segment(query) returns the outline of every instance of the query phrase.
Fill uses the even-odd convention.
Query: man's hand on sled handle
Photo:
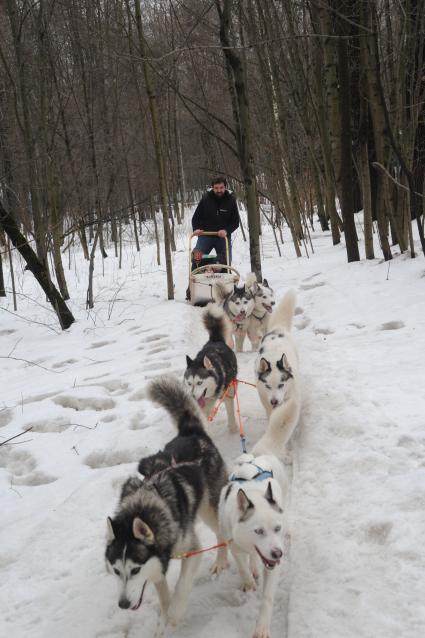
[[[193,231],[193,235],[195,236],[199,236],[200,235],[204,232],[202,229],[197,229]]]
[[[224,229],[222,229],[218,231],[217,234],[220,238],[225,238],[227,235],[227,231]]]

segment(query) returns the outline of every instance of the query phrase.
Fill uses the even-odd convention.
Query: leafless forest
[[[172,256],[175,227],[181,223],[186,205],[193,203],[215,174],[225,174],[248,212],[244,235],[249,242],[252,268],[261,274],[259,235],[264,224],[272,225],[277,243],[292,241],[298,255],[314,249],[310,230],[321,228],[335,245],[344,240],[348,261],[381,256],[390,261],[393,251],[424,252],[425,97],[425,0],[39,0],[2,0],[0,14],[0,294],[5,296],[2,267],[17,249],[47,294],[64,328],[74,321],[66,305],[68,294],[64,262],[68,248],[78,243],[93,272],[95,255],[120,260],[123,228],[130,232],[139,251],[146,222],[156,228],[159,260],[166,265],[168,298],[173,298]],[[359,251],[357,232],[361,226],[365,248]],[[94,303],[90,279],[87,294],[88,307]],[[373,234],[379,238],[380,254],[374,254]]]

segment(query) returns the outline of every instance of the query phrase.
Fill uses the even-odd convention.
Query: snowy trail
[[[293,475],[288,516],[288,546],[272,623],[272,637],[296,638],[422,638],[425,622],[424,601],[425,463],[423,354],[425,350],[424,262],[399,256],[389,266],[377,260],[346,265],[343,247],[331,247],[329,237],[321,235],[315,239],[316,255],[297,260],[285,244],[283,258],[276,259],[272,236],[263,235],[264,271],[280,299],[290,285],[298,290],[298,308],[294,327],[304,380],[303,417],[292,444],[292,463],[286,469]],[[0,447],[0,492],[2,515],[0,534],[0,635],[37,638],[60,634],[62,638],[137,638],[154,635],[158,605],[153,589],[149,590],[137,615],[118,610],[114,580],[104,572],[104,518],[114,511],[122,481],[135,470],[139,456],[160,449],[174,433],[169,417],[143,399],[142,389],[148,379],[167,371],[182,376],[186,354],[193,356],[206,340],[199,310],[183,302],[186,280],[185,238],[178,238],[182,250],[175,255],[176,302],[164,301],[164,274],[154,266],[154,247],[144,247],[142,257],[127,251],[123,271],[117,271],[114,260],[105,260],[105,278],[97,272],[95,312],[87,314],[79,301],[72,304],[78,321],[69,332],[57,334],[49,311],[27,300],[19,313],[51,326],[35,324],[1,313],[0,352],[34,362],[39,368],[13,359],[3,359],[0,405],[0,441],[33,427],[16,445]],[[259,602],[258,593],[240,592],[238,575],[234,564],[215,581],[208,574],[213,555],[204,555],[185,621],[175,630],[167,629],[167,638],[245,638],[253,633]],[[266,420],[254,388],[241,385],[240,398],[249,450],[265,428]],[[228,435],[223,407],[209,430],[229,465],[240,452],[239,436]],[[255,353],[245,352],[238,356],[240,378],[252,382]],[[245,275],[249,264],[247,248],[238,237],[234,250],[235,266]],[[84,299],[86,273],[76,267],[72,280],[73,299]],[[27,275],[17,273],[24,292],[44,304]],[[215,542],[210,531],[201,526],[201,541],[206,546]],[[169,579],[176,581],[179,565],[174,561]]]

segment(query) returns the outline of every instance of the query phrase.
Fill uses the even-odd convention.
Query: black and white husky
[[[235,353],[226,343],[231,337],[231,326],[222,308],[215,304],[209,304],[203,315],[203,322],[209,334],[209,340],[198,353],[194,359],[186,356],[187,366],[184,376],[184,382],[201,408],[207,415],[211,413],[214,403],[224,392],[231,382],[237,375],[237,361]],[[233,387],[224,400],[227,413],[229,431],[234,433],[237,429],[234,411],[234,398]]]
[[[254,447],[254,454],[262,454],[269,450],[280,456],[285,455],[285,448],[298,422],[301,408],[301,388],[300,384],[297,349],[291,331],[291,327],[295,309],[296,295],[294,290],[289,290],[270,317],[268,331],[261,341],[259,352],[255,364],[256,383],[259,396],[268,416],[268,423],[266,431]]]
[[[254,309],[248,319],[247,326],[247,334],[252,346],[252,350],[256,351],[263,336],[267,333],[269,318],[275,304],[274,292],[265,278],[262,283],[258,282],[255,273],[250,273],[246,279],[246,284],[253,294],[255,303]]]
[[[166,576],[170,559],[181,553],[200,548],[194,525],[200,517],[216,533],[219,543],[218,510],[220,491],[227,481],[227,473],[222,457],[204,429],[204,419],[196,403],[178,380],[170,376],[165,376],[152,382],[147,388],[147,397],[163,406],[176,422],[178,434],[159,454],[141,460],[138,470],[146,475],[143,481],[136,477],[130,478],[123,486],[118,509],[114,517],[107,519],[107,536],[106,559],[108,570],[116,575],[119,589],[118,605],[122,608],[136,610],[141,605],[146,587],[151,583],[156,587],[162,611],[161,632],[165,621],[176,624],[184,614],[200,559],[198,555],[181,560],[181,571],[174,592],[170,597]],[[226,547],[219,549],[216,566],[218,572],[226,562]]]
[[[273,454],[256,457],[244,453],[239,459],[228,484],[222,491],[219,510],[220,528],[222,534],[233,540],[229,546],[238,568],[241,579],[241,586],[244,591],[256,589],[261,566],[263,569],[263,588],[259,614],[253,638],[270,638],[270,628],[274,598],[279,581],[280,564],[284,551],[284,507],[287,491],[287,481],[283,466]]]
[[[253,293],[246,284],[240,287],[234,286],[234,290],[229,293],[221,282],[215,282],[213,289],[213,296],[217,303],[222,306],[225,313],[232,323],[232,330],[234,335],[237,352],[243,352],[243,345],[248,328],[249,317],[251,316],[255,306],[255,301]],[[231,340],[229,345],[233,345]]]

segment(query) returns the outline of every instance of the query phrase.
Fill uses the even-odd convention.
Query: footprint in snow
[[[57,362],[51,365],[53,369],[61,368],[67,365],[73,364],[78,362],[78,360],[76,359],[71,358],[66,360]]]
[[[70,419],[63,417],[59,417],[54,419],[48,419],[29,422],[22,428],[24,430],[31,426],[32,432],[41,433],[45,433],[64,432],[70,427],[71,423]]]
[[[121,395],[127,393],[130,389],[130,383],[120,380],[110,380],[106,381],[93,384],[88,384],[96,387],[101,387],[108,391],[111,394],[117,395]]]
[[[117,341],[113,340],[108,341],[107,340],[103,341],[93,342],[89,348],[90,349],[95,349],[99,348],[116,343],[116,342]]]
[[[297,329],[298,330],[302,330],[306,328],[311,322],[311,320],[307,317],[306,317],[294,325]]]
[[[148,356],[162,352],[166,351],[168,348],[165,346],[158,346],[148,351],[147,354]]]
[[[164,370],[171,367],[171,362],[167,361],[163,361],[161,362],[156,362],[148,364],[144,366],[144,370],[149,371],[158,371]]]
[[[36,470],[36,462],[33,456],[27,452],[3,446],[0,450],[0,467],[4,468],[11,476],[11,485],[38,486],[54,482],[57,478],[46,474],[40,470]]]
[[[4,330],[0,330],[0,336],[4,336],[12,334],[16,332],[16,330],[12,329],[2,329]]]
[[[4,408],[0,410],[0,428],[5,426],[9,424],[11,421],[13,417],[13,410],[9,408]]]
[[[119,450],[108,450],[93,452],[86,457],[83,462],[88,466],[93,469],[105,468],[123,464],[133,463],[150,453],[149,449],[145,447]]]
[[[88,410],[102,411],[111,409],[115,407],[115,401],[109,398],[83,397],[64,395],[60,395],[53,398],[52,401],[64,408],[70,408],[77,411]]]
[[[296,316],[300,315],[304,313],[304,309],[302,307],[298,307],[298,305],[295,309],[294,314]]]
[[[368,525],[365,531],[366,533],[366,539],[371,542],[376,544],[383,545],[387,542],[388,537],[393,527],[393,523],[389,522],[381,522],[379,523],[375,523]]]
[[[166,334],[153,334],[155,335],[151,335],[144,338],[144,342],[147,343],[149,343],[163,339],[168,339],[168,335]]]
[[[379,330],[397,330],[402,328],[406,326],[405,325],[404,322],[395,320],[396,321],[390,321],[382,324],[379,328]]]
[[[313,330],[316,335],[327,335],[334,334],[334,330],[330,329],[322,328],[318,328]]]
[[[317,272],[319,273],[315,273],[307,277],[302,280],[304,282],[309,281],[315,277],[321,275],[321,272]]]
[[[311,284],[301,284],[300,287],[303,290],[307,290],[305,291],[311,290],[316,288],[321,287],[326,285],[326,282],[322,281],[323,282],[319,282]]]

